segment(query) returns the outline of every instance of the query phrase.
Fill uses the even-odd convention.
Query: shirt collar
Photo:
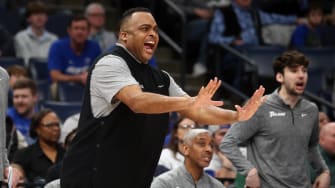
[[[289,105],[285,103],[285,102],[281,97],[279,94],[279,88],[277,88],[273,93],[274,97],[278,99],[277,100],[286,105],[289,106]],[[298,106],[300,103],[302,99],[302,96],[299,96],[296,104],[294,107],[294,108]]]
[[[192,183],[193,184],[196,182],[194,181],[192,176],[188,170],[186,168],[185,164],[183,163],[184,164],[180,166],[181,170],[183,173],[184,175],[185,173],[186,180]],[[204,176],[204,171],[201,176],[198,181],[198,182],[201,181],[201,180]]]
[[[40,37],[36,36],[34,32],[33,33],[32,29],[30,25],[26,30],[29,37],[34,38],[32,39],[39,40],[41,42],[48,39],[49,35],[47,34],[49,33],[44,30],[42,35]]]

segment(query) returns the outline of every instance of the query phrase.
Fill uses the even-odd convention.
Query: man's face
[[[98,28],[102,28],[104,26],[105,22],[105,13],[103,9],[99,6],[95,6],[94,8],[93,6],[87,14],[87,19],[91,26],[91,27]]]
[[[284,89],[288,94],[298,96],[296,95],[300,95],[303,93],[307,83],[308,74],[307,73],[307,68],[301,65],[300,66],[294,67],[285,67],[283,71],[283,74],[279,73],[277,73],[276,78],[279,83],[281,83],[281,89]]]
[[[327,131],[322,135],[320,136],[320,140],[319,142],[322,148],[329,153],[333,155],[335,155],[335,124],[328,127],[327,127]],[[325,125],[327,126],[329,125]]]
[[[309,13],[308,18],[308,20],[311,25],[311,26],[315,27],[320,25],[322,22],[323,18],[323,14],[321,10],[313,10]]]
[[[35,14],[31,14],[28,18],[28,21],[31,25],[33,27],[40,28],[44,28],[45,24],[46,24],[47,18],[48,18],[46,13],[33,13]]]
[[[77,21],[73,21],[71,25],[67,30],[72,42],[76,44],[84,44],[88,38],[89,32],[89,28],[88,24],[86,20],[81,20]]]
[[[212,158],[213,152],[213,141],[211,136],[207,133],[201,133],[193,139],[192,144],[191,146],[185,145],[185,150],[184,148],[185,155],[192,164],[199,168],[204,168],[208,166]]]
[[[244,8],[249,8],[251,6],[252,0],[235,0],[235,3],[241,7]]]
[[[135,12],[128,21],[125,25],[119,36],[122,42],[129,51],[138,59],[143,63],[147,63],[153,55],[157,47],[159,40],[158,31],[158,27],[155,20],[151,14],[146,12]]]
[[[32,94],[31,90],[28,88],[23,88],[21,89],[17,89],[13,90],[13,105],[14,107],[20,115],[24,116],[28,115],[33,111],[35,106],[37,102],[37,96]]]

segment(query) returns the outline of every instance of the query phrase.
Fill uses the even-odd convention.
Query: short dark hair
[[[48,14],[48,10],[46,4],[44,2],[37,0],[39,1],[32,1],[27,4],[26,11],[25,15],[27,18],[33,14],[42,13]]]
[[[122,25],[127,21],[128,21],[128,20],[133,13],[138,12],[146,12],[151,14],[151,13],[150,9],[143,7],[134,7],[136,8],[131,8],[125,11],[122,15],[119,23],[118,26],[117,30],[120,30]]]
[[[30,128],[29,132],[31,137],[34,138],[38,137],[37,136],[36,128],[37,130],[37,128],[40,124],[42,120],[47,114],[55,112],[50,109],[46,108],[44,109],[43,109],[38,112],[33,116],[30,124]]]
[[[284,68],[287,67],[293,68],[294,67],[301,66],[301,65],[307,68],[309,64],[309,60],[307,58],[304,54],[300,52],[295,50],[290,50],[292,51],[287,51],[282,54],[274,60],[273,65],[273,70],[275,75],[278,73],[283,73]]]
[[[79,14],[75,14],[74,16],[73,14],[69,20],[68,25],[67,23],[67,28],[70,28],[72,26],[73,22],[83,21],[87,21],[86,22],[89,28],[89,23],[87,19],[84,15]]]
[[[324,9],[321,3],[317,2],[312,2],[309,6],[308,10],[307,11],[307,16],[313,11],[320,11],[323,15],[324,13]]]
[[[34,96],[35,95],[36,95],[38,90],[37,87],[36,83],[32,80],[28,78],[23,78],[18,80],[14,83],[12,91],[13,89],[13,91],[17,89],[22,89],[29,88]]]

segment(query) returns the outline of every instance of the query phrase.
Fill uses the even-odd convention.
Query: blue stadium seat
[[[37,80],[36,83],[38,90],[39,97],[39,101],[42,101],[51,99],[50,92],[49,93],[50,89],[50,82],[47,80]]]
[[[60,38],[62,38],[68,36],[67,31],[67,26],[70,19],[72,15],[72,12],[68,11],[60,11],[62,12],[58,12],[52,15],[49,15],[48,20],[46,24],[46,29],[51,32],[55,34]]]
[[[79,113],[81,110],[82,103],[76,102],[69,102],[51,101],[47,101],[49,100],[41,102],[41,107],[44,108],[49,108],[56,112],[59,117],[62,121],[63,122],[70,116],[74,114]]]
[[[10,66],[13,65],[18,65],[25,66],[24,60],[22,58],[12,57],[0,57],[0,66],[6,69]]]
[[[275,81],[274,74],[272,66],[274,59],[281,55],[285,50],[283,47],[279,46],[255,46],[251,47],[248,47],[243,49],[243,53],[252,60],[257,67],[257,81],[259,86],[261,84],[266,88],[267,92],[271,92],[277,87],[278,83]]]
[[[41,58],[32,58],[30,59],[29,60],[29,68],[31,75],[32,73],[32,78],[36,81],[40,81],[49,80],[49,76],[48,63],[47,59]]]
[[[243,50],[246,55],[252,60],[254,61],[258,68],[258,75],[262,77],[272,78],[274,77],[274,73],[272,67],[273,60],[284,52],[285,48],[278,46],[254,46],[252,47],[248,47]]]
[[[58,84],[59,100],[61,101],[65,101],[80,102],[83,100],[84,92],[84,86],[78,83],[69,83],[61,82]]]
[[[306,55],[307,58],[309,58],[310,62],[308,69],[309,74],[308,83],[306,90],[311,92],[319,96],[324,92],[326,92],[326,79],[327,75],[332,74],[335,67],[335,48],[299,48],[298,50]]]
[[[318,96],[322,95],[325,89],[325,78],[326,74],[325,74],[323,69],[319,68],[308,69],[308,80],[306,88],[306,90]]]
[[[297,50],[303,53],[309,58],[311,62],[308,69],[321,68],[325,70],[329,70],[332,68],[334,68],[335,62],[335,48],[299,48]]]

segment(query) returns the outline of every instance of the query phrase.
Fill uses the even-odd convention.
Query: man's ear
[[[182,149],[183,147],[183,151],[180,151],[186,156],[190,155],[189,154],[189,146],[188,146],[185,144],[183,144]]]
[[[283,81],[283,74],[281,73],[276,73],[276,76],[275,77],[277,82],[282,83]]]
[[[122,32],[121,30],[119,37],[123,42],[126,42],[127,40],[127,33],[126,32]]]

